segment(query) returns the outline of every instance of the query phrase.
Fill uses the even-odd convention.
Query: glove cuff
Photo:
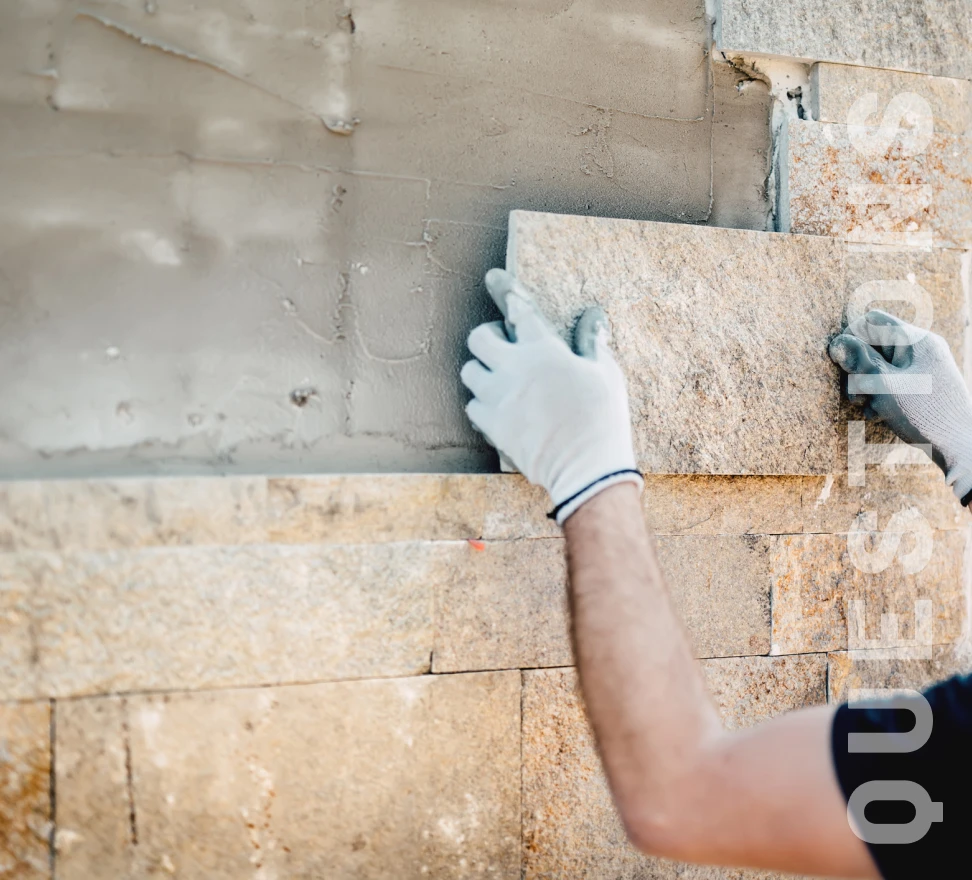
[[[599,478],[567,499],[556,507],[548,514],[548,518],[555,520],[561,526],[579,507],[599,493],[610,487],[621,483],[628,482],[636,484],[640,493],[644,486],[644,478],[639,471],[632,469],[626,469],[611,473]]]

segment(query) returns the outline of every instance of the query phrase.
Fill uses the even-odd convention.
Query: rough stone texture
[[[100,861],[107,853],[115,876],[170,874],[190,878],[237,878],[244,875],[394,878],[423,875],[434,878],[520,877],[520,673],[513,672],[134,698],[125,701],[109,698],[66,704],[57,744],[59,846],[57,875],[68,880],[107,874]],[[124,753],[132,771],[125,785],[119,760]]]
[[[412,540],[462,540],[482,536],[487,488],[493,478],[483,475],[349,475],[285,477],[153,478],[112,480],[0,482],[0,551],[23,550],[59,551],[116,549],[157,546],[235,545],[261,543],[300,544],[384,543]],[[526,504],[516,491],[503,495],[512,504]]]
[[[57,793],[56,868],[60,878],[119,877],[133,876],[139,838],[139,819],[135,799],[136,795],[128,699],[98,698],[56,702],[55,781]]]
[[[46,703],[0,704],[0,876],[14,880],[39,880],[52,877],[49,845],[51,810],[51,728],[50,705]]]
[[[959,531],[931,532],[932,553],[926,565],[914,574],[905,572],[901,559],[907,560],[917,544],[914,534],[863,533],[863,553],[874,562],[875,574],[861,570],[851,552],[847,535],[778,536],[771,539],[773,580],[772,591],[772,654],[789,654],[848,649],[848,601],[865,601],[866,638],[878,638],[880,615],[893,612],[899,615],[901,639],[915,638],[915,603],[920,600],[931,600],[934,644],[949,644],[961,637],[966,618],[966,600],[963,573],[966,534]],[[877,572],[880,565],[892,560],[887,568]],[[896,546],[897,556],[890,553]],[[884,529],[886,520],[878,524]]]
[[[0,483],[0,549],[4,551],[59,551],[116,549],[140,547],[218,544],[245,544],[266,539],[267,478],[260,477],[231,478],[158,478],[113,480],[55,481],[21,481]]]
[[[935,530],[964,529],[968,524],[968,515],[946,485],[940,471],[929,463],[928,467],[897,467],[893,473],[876,466],[867,468],[864,487],[848,486],[846,470],[835,475],[811,477],[742,477],[683,475],[648,475],[642,501],[649,527],[658,535],[744,535],[810,533],[845,533],[864,511],[873,510],[887,516],[907,507],[917,507]],[[484,539],[495,540],[560,536],[560,529],[547,518],[550,502],[544,490],[531,486],[519,475],[488,476]],[[878,442],[869,435],[868,442]]]
[[[879,126],[885,113],[894,97],[903,94],[917,95],[926,100],[933,115],[936,131],[967,136],[972,135],[972,85],[967,80],[925,76],[893,70],[884,70],[836,64],[822,63],[814,65],[811,71],[811,112],[813,119],[819,122],[846,124],[852,121],[849,115],[855,104],[865,96],[877,95],[877,113],[867,119]]]
[[[765,876],[756,873],[693,868],[644,857],[627,844],[622,827],[614,809],[577,688],[575,671],[559,669],[524,673],[523,704],[523,818],[524,876],[528,878],[576,877],[601,878],[663,878],[669,880],[679,877],[733,878]],[[700,665],[728,727],[744,727],[785,711],[826,701],[826,658],[819,656],[754,658],[705,661]]]
[[[471,551],[464,564],[453,567],[450,577],[436,582],[436,638],[433,668],[435,672],[483,669],[523,668],[566,665],[572,662],[568,628],[566,573],[561,540],[528,540],[485,544],[483,551]],[[769,649],[769,539],[754,536],[716,537],[663,537],[658,540],[659,557],[679,613],[685,622],[698,657],[766,654]]]
[[[585,306],[602,304],[612,321],[617,357],[628,378],[637,456],[641,467],[654,473],[773,474],[831,473],[835,468],[837,447],[838,374],[826,355],[826,340],[839,329],[840,301],[845,279],[842,245],[829,240],[740,231],[516,212],[511,215],[507,266],[535,294],[546,314],[565,335]]]
[[[972,669],[972,660],[961,651],[952,646],[935,646],[932,650],[932,655],[929,659],[881,658],[869,657],[867,652],[835,652],[828,655],[828,698],[831,703],[840,703],[848,701],[850,689],[913,689],[922,690],[955,675],[968,674]]]
[[[453,567],[448,577],[435,583],[436,633],[432,669],[436,673],[486,669],[507,669],[569,665],[573,659],[568,635],[569,619],[567,604],[566,565],[563,540],[552,539],[485,543],[483,550],[468,552],[463,564]]]
[[[465,393],[456,378],[470,328],[496,315],[482,286],[483,272],[502,262],[508,211],[519,208],[655,220],[765,227],[769,96],[762,84],[741,82],[730,66],[713,61],[703,0],[585,0],[566,8],[554,0],[515,6],[501,0],[383,2],[299,4],[122,0],[7,0],[0,11],[0,258],[0,310],[12,341],[0,356],[0,371],[10,377],[0,396],[0,475],[44,478],[101,475],[492,470],[496,460],[464,418]]]
[[[909,508],[917,509],[933,530],[962,530],[968,526],[968,513],[959,503],[937,467],[930,463],[922,466],[903,466],[887,470],[878,466],[867,466],[865,473],[865,485],[861,487],[849,486],[846,469],[833,477],[816,478],[814,483],[807,482],[801,505],[802,531],[808,534],[845,534],[856,526],[860,513],[877,512],[883,528],[887,528],[894,514]],[[882,437],[867,437],[868,442],[878,442]]]
[[[963,248],[972,244],[972,141],[952,135],[933,134],[919,153],[904,140],[912,133],[885,138],[880,129],[868,129],[861,134],[862,141],[875,146],[875,152],[854,147],[848,126],[790,120],[781,148],[784,168],[781,190],[781,229],[816,236],[830,236],[858,243]]]
[[[972,78],[972,25],[965,0],[885,0],[881,4],[864,5],[856,0],[797,0],[784,4],[770,4],[755,0],[720,0],[718,18],[719,45],[724,50],[786,56],[810,60],[839,62],[878,68],[904,69],[932,75]]]
[[[432,647],[432,587],[446,577],[456,546],[415,543],[327,548],[254,546],[50,554],[0,554],[0,674],[0,695],[13,698],[274,683],[411,674],[427,671]]]
[[[488,478],[474,475],[385,475],[373,477],[354,475],[350,476],[278,478],[269,480],[270,521],[267,538],[273,542],[302,543],[374,543],[413,540],[460,540],[482,536]]]

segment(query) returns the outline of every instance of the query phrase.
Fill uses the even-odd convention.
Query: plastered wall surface
[[[469,328],[494,314],[480,282],[485,269],[503,262],[507,212],[514,208],[766,228],[769,94],[766,86],[713,59],[702,0],[594,3],[366,0],[360,3],[227,0],[203,7],[180,0],[11,0],[0,11],[0,205],[0,474],[10,477],[140,473],[276,472],[302,470],[492,470],[495,460],[466,422],[457,374]]]

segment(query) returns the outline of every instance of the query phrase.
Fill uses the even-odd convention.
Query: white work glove
[[[963,503],[968,505],[972,491],[972,398],[945,340],[939,336],[910,324],[880,310],[873,310],[856,320],[829,345],[830,358],[848,374],[848,390],[851,401],[865,404],[864,415],[885,422],[905,443],[931,445],[933,461],[945,472],[947,483]]]
[[[473,426],[531,482],[545,487],[555,507],[552,515],[560,525],[589,498],[619,482],[644,483],[635,466],[625,379],[608,345],[608,322],[601,308],[589,309],[579,320],[575,334],[576,355],[546,320],[524,288],[508,272],[494,269],[486,275],[486,285],[507,321],[480,325],[469,336],[468,347],[476,359],[463,366],[460,379],[474,395],[466,410]]]

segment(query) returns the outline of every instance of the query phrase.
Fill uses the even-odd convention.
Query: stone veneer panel
[[[889,652],[878,654],[872,651],[835,652],[828,655],[828,700],[833,703],[847,702],[850,689],[912,689],[923,690],[954,675],[967,674],[972,670],[972,661],[961,648],[949,645],[933,646],[930,657],[912,659],[907,656],[888,656]]]
[[[915,535],[866,532],[862,537],[861,557],[852,555],[847,535],[776,536],[772,540],[772,654],[794,654],[821,651],[837,651],[848,648],[848,601],[863,600],[866,604],[866,639],[877,639],[880,634],[880,614],[898,613],[901,639],[915,638],[916,601],[929,599],[932,603],[933,637],[935,644],[952,644],[962,635],[966,617],[966,602],[963,573],[966,534],[959,531],[931,532],[932,550],[928,563],[915,573],[907,573],[900,561],[915,551]],[[867,573],[858,566],[866,557],[876,573]],[[897,557],[891,552],[896,546],[901,554]]]
[[[717,16],[720,48],[728,53],[743,52],[907,70],[931,75],[972,78],[972,25],[966,0],[884,0],[879,4],[862,6],[859,0],[792,0],[786,3],[775,4],[752,0],[719,0]]]
[[[898,467],[893,474],[875,466],[867,467],[865,487],[848,486],[846,471],[831,476],[777,477],[743,477],[684,475],[647,475],[642,501],[650,528],[658,535],[716,536],[721,535],[814,533],[846,533],[863,510],[874,510],[886,515],[910,506],[918,508],[934,529],[952,530],[966,527],[968,516],[944,481],[941,472],[930,463],[927,467]],[[531,486],[519,475],[497,475],[488,477],[484,539],[501,540],[560,536],[560,529],[546,517],[550,502],[543,489]]]
[[[324,876],[334,878],[426,876],[454,880],[477,877],[518,878],[520,874],[520,672],[509,672],[203,693],[77,701],[60,706],[57,743],[58,837],[57,877],[174,875],[189,878]]]
[[[453,547],[418,543],[320,548],[267,546],[159,549],[60,554],[42,553],[0,554],[0,693],[13,697],[57,696],[126,691],[279,683],[422,673],[427,671],[432,648],[432,585],[445,579]]]
[[[884,139],[883,129],[860,130],[857,147],[852,141],[852,130],[846,126],[790,120],[782,149],[784,168],[781,199],[781,226],[789,232],[844,239],[850,242],[931,247],[966,248],[972,245],[972,140],[938,133],[911,147],[901,135]]]
[[[487,543],[481,551],[470,553],[463,564],[452,569],[450,578],[436,581],[436,635],[433,670],[437,672],[569,665],[572,661],[563,542],[559,539]],[[757,536],[727,536],[693,537],[669,536],[658,538],[658,553],[678,612],[684,620],[698,657],[711,657],[764,654],[769,652],[770,609],[769,604],[770,572],[769,538]]]
[[[906,72],[827,63],[814,64],[811,73],[811,114],[815,121],[841,124],[869,122],[879,126],[893,99],[902,94],[917,95],[926,101],[933,116],[935,131],[967,136],[972,134],[972,84],[963,79],[925,76]],[[875,112],[862,119],[857,114],[863,105],[859,105],[854,118],[850,117],[851,111],[862,98],[872,95],[877,97]]]
[[[566,337],[584,307],[601,304],[611,318],[618,361],[628,378],[637,459],[642,468],[653,473],[764,474],[827,474],[837,463],[839,390],[838,373],[826,354],[827,339],[839,330],[845,276],[842,244],[827,239],[756,232],[514,211],[510,216],[507,266],[535,295],[541,308]]]
[[[51,877],[50,850],[49,842],[51,814],[51,719],[50,704],[45,703],[0,704],[0,876],[17,880],[40,880]]]
[[[529,878],[571,877],[610,878],[741,878],[769,877],[763,873],[689,867],[643,856],[630,846],[615,811],[578,690],[576,674],[572,668],[524,672],[523,696],[523,817],[524,877]],[[727,727],[744,727],[781,712],[826,702],[826,657],[812,655],[781,658],[743,658],[703,661],[700,665]]]

